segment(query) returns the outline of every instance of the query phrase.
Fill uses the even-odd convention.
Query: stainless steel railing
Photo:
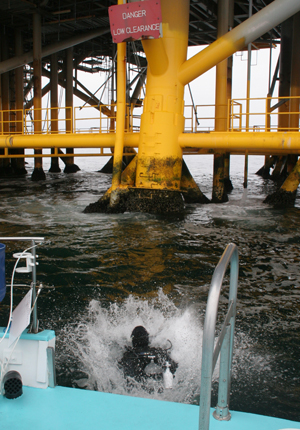
[[[211,399],[212,376],[219,356],[220,356],[218,403],[212,416],[219,420],[229,420],[231,416],[229,410],[229,396],[231,380],[232,357],[236,309],[238,278],[238,251],[236,245],[228,244],[214,272],[211,283],[207,303],[203,334],[201,382],[200,395],[199,430],[208,430],[209,426]],[[215,334],[217,315],[221,290],[225,273],[230,262],[230,284],[228,310],[219,336],[215,344]]]
[[[32,333],[38,333],[38,327],[37,308],[36,299],[37,295],[36,290],[36,264],[37,266],[36,257],[37,259],[36,251],[36,247],[39,243],[44,242],[45,239],[42,237],[0,237],[0,242],[5,241],[27,241],[31,242],[31,246],[27,249],[31,249],[32,259],[32,304],[34,307],[32,313]]]

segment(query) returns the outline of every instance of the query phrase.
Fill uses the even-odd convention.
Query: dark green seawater
[[[110,185],[111,177],[97,172],[104,163],[103,159],[76,159],[82,171],[72,175],[48,174],[46,181],[35,183],[30,180],[32,161],[28,166],[28,176],[22,179],[1,179],[0,236],[44,236],[48,242],[38,249],[39,260],[38,278],[45,286],[38,301],[40,328],[55,329],[57,336],[57,382],[62,385],[126,394],[124,379],[116,364],[130,340],[131,329],[143,323],[149,331],[153,345],[169,345],[167,338],[173,342],[172,357],[179,363],[174,388],[164,393],[154,393],[152,397],[181,402],[195,403],[199,402],[202,329],[208,289],[214,269],[227,244],[233,242],[238,246],[240,258],[238,306],[231,401],[231,409],[300,420],[300,246],[300,202],[298,198],[294,209],[275,210],[263,204],[263,199],[277,187],[272,181],[264,180],[254,174],[262,165],[264,157],[250,157],[248,191],[243,190],[243,156],[234,156],[231,162],[233,189],[228,203],[220,205],[188,205],[183,216],[166,217],[137,213],[128,213],[115,215],[97,214],[83,214],[83,209],[102,195]],[[212,174],[211,156],[186,157],[187,163],[202,191],[211,198]],[[11,254],[26,249],[26,243],[7,243],[6,264],[7,283],[9,282],[14,261]],[[0,305],[1,326],[6,326],[9,307],[9,293]],[[24,287],[16,287],[14,304],[18,303],[26,291]],[[221,296],[220,315],[226,308],[227,288]],[[132,390],[131,395],[151,396],[138,386]],[[25,275],[18,275],[15,282],[22,283],[30,279]],[[214,389],[212,406],[217,402]]]

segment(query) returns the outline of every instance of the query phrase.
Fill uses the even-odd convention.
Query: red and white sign
[[[136,2],[123,4],[109,7],[109,12],[110,26],[113,42],[118,43],[129,40],[133,40],[153,38],[156,39],[161,37],[161,24],[162,20],[161,15],[161,9],[160,0],[145,0]]]

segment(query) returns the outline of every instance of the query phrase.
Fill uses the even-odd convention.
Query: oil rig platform
[[[232,185],[230,179],[230,154],[245,154],[245,188],[247,184],[247,161],[250,154],[264,154],[266,163],[258,173],[265,177],[282,178],[281,185],[277,192],[267,197],[266,202],[277,207],[293,205],[300,180],[300,144],[299,121],[300,79],[300,4],[299,0],[82,0],[1,0],[0,5],[0,174],[2,182],[12,175],[26,175],[25,158],[34,157],[32,180],[41,181],[47,177],[43,167],[43,157],[51,157],[51,172],[60,172],[59,159],[63,161],[65,173],[74,173],[79,169],[73,158],[86,155],[86,149],[94,148],[96,155],[111,155],[111,161],[107,168],[112,174],[111,186],[100,200],[86,207],[86,212],[121,212],[125,211],[178,212],[186,203],[226,202]],[[184,92],[191,82],[216,66],[215,103],[212,116],[213,126],[208,130],[199,125],[198,105],[184,106]],[[251,76],[250,69],[252,50],[271,49],[280,45],[278,64],[263,95],[254,101],[250,97]],[[183,158],[184,154],[206,154],[214,154],[213,190],[211,200],[204,196],[191,174]],[[232,57],[236,51],[248,51],[247,97],[242,100],[232,100]],[[94,94],[81,79],[82,72],[99,75],[99,89]],[[199,47],[199,52],[187,60],[187,51],[190,46]],[[79,108],[74,104],[75,96],[83,102]],[[278,80],[278,96],[274,97],[274,88]],[[60,101],[59,90],[63,88],[64,99]],[[101,97],[106,88],[107,101]]]

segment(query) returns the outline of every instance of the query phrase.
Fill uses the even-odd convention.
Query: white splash
[[[66,329],[66,336],[69,352],[76,360],[79,368],[88,375],[88,378],[73,381],[79,386],[92,390],[143,397],[147,397],[183,403],[191,403],[198,404],[200,391],[202,335],[202,324],[203,316],[192,306],[182,309],[177,307],[163,292],[159,291],[157,297],[147,300],[132,296],[121,302],[111,304],[105,307],[101,302],[94,300],[90,302],[85,320],[76,327]],[[154,392],[149,393],[137,382],[129,392],[122,371],[118,366],[126,346],[131,346],[131,333],[134,327],[142,324],[149,332],[151,346],[167,348],[172,344],[170,355],[178,364],[172,388],[161,393],[159,389],[160,385],[154,385]],[[233,362],[233,390],[240,391],[239,382],[243,384],[248,383],[258,375],[271,370],[269,357],[256,352],[252,341],[246,334],[238,333],[236,341]],[[218,362],[213,377],[214,382],[218,379],[219,368]]]
[[[76,381],[78,385],[84,386],[89,389],[96,389],[100,391],[161,399],[180,402],[192,403],[195,396],[199,396],[201,359],[202,333],[201,325],[199,316],[193,308],[181,309],[177,308],[169,298],[160,291],[157,297],[148,301],[130,295],[123,303],[113,303],[107,309],[95,300],[90,301],[88,317],[86,321],[78,325],[72,333],[68,335],[69,347],[78,360],[82,364],[82,368],[89,376],[88,380]],[[172,344],[170,355],[178,364],[172,390],[166,390],[162,393],[155,391],[150,395],[138,384],[129,392],[122,372],[118,366],[118,362],[121,358],[126,347],[131,345],[130,334],[136,325],[143,325],[149,333],[151,346],[159,346],[165,348],[170,346],[169,339]]]

